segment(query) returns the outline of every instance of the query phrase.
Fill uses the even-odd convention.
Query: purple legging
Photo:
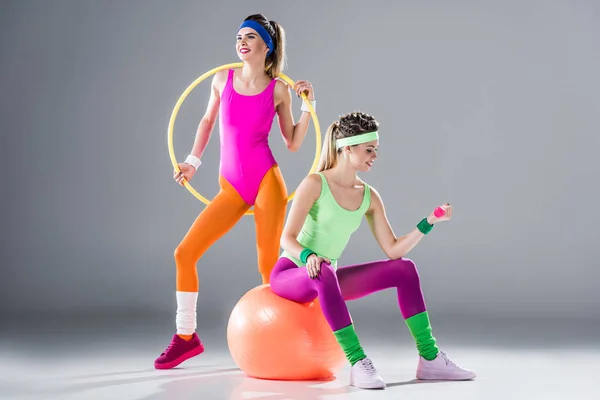
[[[405,319],[422,312],[427,311],[420,284],[419,276],[414,261],[405,258],[394,260],[384,260],[354,265],[339,267],[336,272],[329,263],[321,263],[320,276],[312,280],[308,275],[306,268],[299,268],[294,262],[287,258],[281,256],[271,273],[270,283],[272,291],[283,298],[298,302],[308,302],[318,297],[325,317],[334,332],[351,324],[351,318],[345,301],[361,298],[375,292],[390,288],[397,288],[398,301],[401,313]]]

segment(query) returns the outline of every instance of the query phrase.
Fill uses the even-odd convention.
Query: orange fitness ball
[[[298,303],[280,297],[273,293],[268,283],[251,289],[240,299],[232,311],[228,322],[227,333],[228,346],[233,359],[240,369],[247,375],[254,378],[277,380],[318,380],[332,378],[346,363],[345,356],[322,313],[318,299],[307,303]]]

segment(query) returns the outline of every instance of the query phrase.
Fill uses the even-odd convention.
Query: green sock
[[[345,354],[348,360],[352,366],[357,362],[365,358],[366,356],[361,346],[354,328],[354,324],[350,324],[349,326],[333,332],[337,340]]]
[[[432,330],[427,310],[426,311],[410,317],[405,321],[414,339],[420,356],[427,360],[432,360],[436,358],[439,350],[436,344],[436,340],[432,334]]]

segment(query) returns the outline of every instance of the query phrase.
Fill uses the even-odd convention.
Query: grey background
[[[0,23],[3,206],[0,307],[5,323],[13,318],[117,315],[146,316],[174,329],[175,283],[174,249],[204,205],[173,181],[167,146],[167,125],[177,98],[194,79],[216,66],[237,61],[234,46],[236,28],[245,16],[259,11],[282,23],[288,35],[288,75],[293,79],[307,79],[314,83],[322,134],[336,116],[357,109],[373,114],[381,122],[381,155],[371,173],[362,176],[382,193],[391,224],[398,235],[407,232],[436,205],[448,201],[454,205],[454,220],[439,226],[408,255],[419,265],[428,306],[435,318],[457,320],[550,318],[560,325],[569,317],[600,320],[597,249],[599,215],[597,209],[600,90],[600,5],[591,1],[385,1],[222,2],[181,1],[32,1],[2,1]],[[199,261],[200,290],[198,312],[200,330],[216,322],[222,330],[231,309],[242,294],[260,283],[256,263],[253,218],[246,217]],[[208,79],[193,91],[182,106],[175,127],[175,147],[179,161],[188,153],[208,98]],[[308,172],[316,150],[313,124],[299,153],[286,152],[278,130],[274,128],[271,140],[290,192]],[[200,171],[190,183],[209,199],[217,192],[219,129],[215,128]],[[352,239],[341,263],[355,263],[384,257],[365,223]],[[394,292],[387,291],[350,304],[354,316],[398,316]],[[294,98],[295,117],[299,117],[300,99]]]

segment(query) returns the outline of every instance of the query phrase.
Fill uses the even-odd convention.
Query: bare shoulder
[[[365,190],[368,185],[368,187],[370,192],[370,196],[371,200],[369,209],[366,213],[371,213],[377,209],[379,209],[383,207],[383,202],[380,193],[372,186],[363,181],[364,186],[365,184]]]
[[[278,93],[282,94],[289,93],[290,88],[286,82],[278,78],[276,78],[275,88],[274,90]]]
[[[322,188],[322,181],[320,176],[316,173],[312,173],[305,177],[301,183],[298,188],[297,193],[300,192],[302,196],[309,198],[313,200],[317,200],[320,197]]]
[[[274,89],[274,96],[277,102],[277,103],[284,102],[291,98],[290,88],[287,84],[287,83],[279,79],[276,79],[276,81]]]
[[[212,84],[214,89],[218,91],[218,93],[222,93],[228,78],[228,70],[223,70],[219,71],[214,75]]]

